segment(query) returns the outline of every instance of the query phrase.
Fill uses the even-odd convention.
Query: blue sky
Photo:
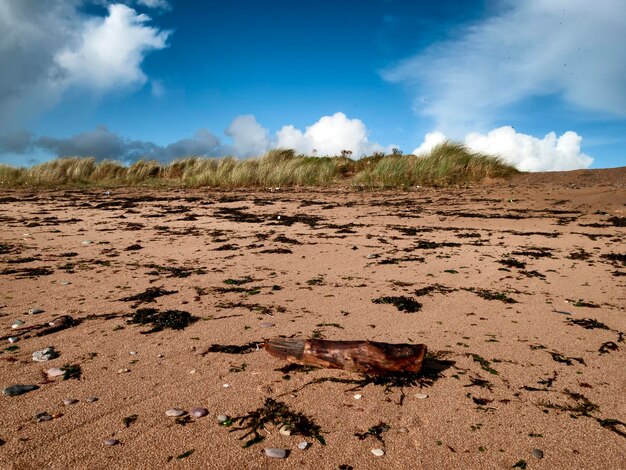
[[[0,78],[0,161],[21,166],[63,155],[90,155],[130,162],[142,156],[165,161],[191,154],[253,156],[276,146],[290,147],[310,155],[337,154],[343,149],[353,151],[353,157],[398,147],[405,153],[422,153],[446,138],[461,141],[474,150],[498,153],[522,169],[531,171],[626,166],[626,56],[619,45],[626,34],[626,3],[621,0],[602,0],[592,3],[579,0],[541,0],[429,1],[373,0],[365,2],[335,0],[301,1],[65,0],[0,1],[0,30],[7,32],[0,44],[0,69],[10,71]]]

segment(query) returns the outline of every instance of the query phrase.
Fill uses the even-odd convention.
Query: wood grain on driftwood
[[[265,341],[264,348],[272,355],[292,363],[319,367],[340,369],[375,375],[404,372],[419,372],[427,350],[426,344],[393,344],[369,341],[347,341],[309,340],[290,338],[273,338]]]

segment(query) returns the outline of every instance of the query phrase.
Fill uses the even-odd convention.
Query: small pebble
[[[119,444],[120,442],[119,440],[115,439],[106,439],[104,442],[105,445],[108,446],[114,446]]]
[[[25,324],[25,322],[21,320],[16,320],[11,326],[11,328],[15,329],[19,328]]]
[[[61,280],[60,285],[66,286],[71,284],[71,282],[69,281],[62,281]]]
[[[363,397],[362,396],[361,394],[355,394],[354,397],[354,399],[359,400]]]
[[[85,398],[85,401],[89,403],[93,403],[99,400],[98,399],[98,398],[94,396],[89,397]]]
[[[130,353],[128,354],[133,355],[137,355],[137,352],[135,351],[130,351]]]
[[[130,369],[126,368],[122,368],[124,369],[120,369],[116,372],[119,374],[126,373],[130,372]]]
[[[53,419],[51,415],[50,415],[46,412],[40,412],[35,415],[34,418],[36,422],[41,422],[50,421]]]
[[[66,406],[68,406],[76,403],[79,401],[76,399],[71,398],[67,398],[63,400],[63,404]]]
[[[18,340],[19,342],[19,338],[15,337],[9,337],[8,339],[9,343],[11,343],[12,344],[17,342]]]
[[[537,459],[541,459],[545,456],[544,455],[543,451],[537,448],[533,448],[531,452],[532,456]]]
[[[229,388],[230,386],[230,384],[229,384],[225,383],[227,384],[223,384],[224,389],[225,388]]]
[[[164,356],[164,354],[160,353],[157,355],[157,358],[163,358]]]
[[[403,433],[407,433],[408,431],[409,430],[405,427],[401,427],[397,429],[398,432]]]
[[[4,388],[2,393],[6,396],[16,396],[21,395],[28,392],[36,390],[39,388],[37,385],[23,384],[16,384]]]
[[[290,436],[291,434],[291,427],[287,425],[284,425],[280,427],[279,432],[281,435]]]
[[[53,347],[49,347],[42,350],[36,351],[32,353],[32,360],[36,362],[45,362],[58,357],[59,355],[57,351]]]
[[[32,315],[39,314],[44,312],[44,310],[37,308],[32,308],[28,310],[28,315]]]
[[[64,375],[65,372],[61,369],[56,367],[55,368],[51,368],[46,371],[46,373],[49,378],[53,378],[58,377]]]
[[[309,442],[303,441],[297,445],[298,448],[302,450],[306,450],[309,446],[311,444],[307,443]]]
[[[182,416],[186,414],[186,411],[183,410],[179,408],[172,408],[165,411],[165,414],[169,417],[177,417]]]
[[[189,374],[194,374],[196,373],[196,369],[193,369],[189,371]]]
[[[80,243],[85,246],[88,245],[92,244],[93,242],[90,240],[85,240]]]
[[[193,408],[190,412],[191,415],[196,418],[200,418],[205,416],[208,415],[208,411],[206,408],[198,407],[197,408]]]
[[[415,397],[419,399],[424,399],[428,398],[428,395],[425,393],[417,393],[416,392]]]
[[[266,448],[265,451],[266,456],[272,458],[282,459],[286,458],[288,452],[284,449],[278,448]]]
[[[274,323],[270,322],[261,322],[259,325],[260,327],[265,328],[269,328],[274,326]]]
[[[220,423],[228,421],[229,417],[226,415],[221,414],[217,416],[218,423],[219,421]]]
[[[371,453],[378,457],[383,456],[385,453],[383,449],[379,448],[375,448],[371,450]]]

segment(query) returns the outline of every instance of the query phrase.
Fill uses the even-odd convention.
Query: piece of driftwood
[[[393,344],[369,341],[339,341],[287,338],[274,338],[265,340],[264,347],[269,354],[292,363],[319,367],[340,369],[375,375],[404,372],[419,372],[427,350],[426,344]]]

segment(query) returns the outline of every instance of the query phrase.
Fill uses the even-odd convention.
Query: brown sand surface
[[[6,190],[0,197],[0,386],[35,383],[40,389],[18,396],[0,396],[0,468],[204,468],[429,469],[458,468],[601,469],[626,467],[625,266],[626,170],[610,170],[526,175],[464,188],[420,189],[409,192],[352,192],[344,189],[251,191],[165,190]],[[241,355],[207,351],[211,345],[241,345],[279,335],[426,344],[430,353],[422,375],[406,378],[405,386],[358,383],[362,375],[340,370],[278,371],[287,364],[260,350]],[[262,442],[243,449],[242,432],[218,424],[217,415],[241,416],[262,406],[268,397],[281,401],[320,425],[326,446],[309,437],[281,435],[277,426],[267,424]],[[140,308],[184,310],[198,319],[182,330],[167,329],[143,335],[151,326],[128,323]],[[207,407],[209,416],[180,422],[164,415],[169,408]],[[413,314],[373,299],[403,295],[423,304]],[[80,365],[81,379],[46,379],[47,368]],[[141,304],[121,299],[158,287],[175,292]],[[76,320],[72,327],[44,335],[41,327],[62,314]],[[61,356],[44,363],[32,362],[32,352],[53,345]],[[388,426],[381,443],[374,437],[354,437],[383,422]],[[290,452],[284,461],[265,457],[265,447],[280,447]],[[35,414],[46,411],[55,419],[36,423]],[[533,447],[544,451],[543,460],[531,456]],[[304,439],[312,444],[303,452],[296,445]],[[107,438],[119,439],[120,445],[105,447]],[[372,448],[384,448],[385,456],[373,456]],[[28,316],[30,308],[40,308],[45,312]],[[66,397],[80,401],[64,407]],[[126,427],[124,417],[138,416]],[[8,337],[20,338],[11,348]],[[16,319],[26,323],[13,329]]]

